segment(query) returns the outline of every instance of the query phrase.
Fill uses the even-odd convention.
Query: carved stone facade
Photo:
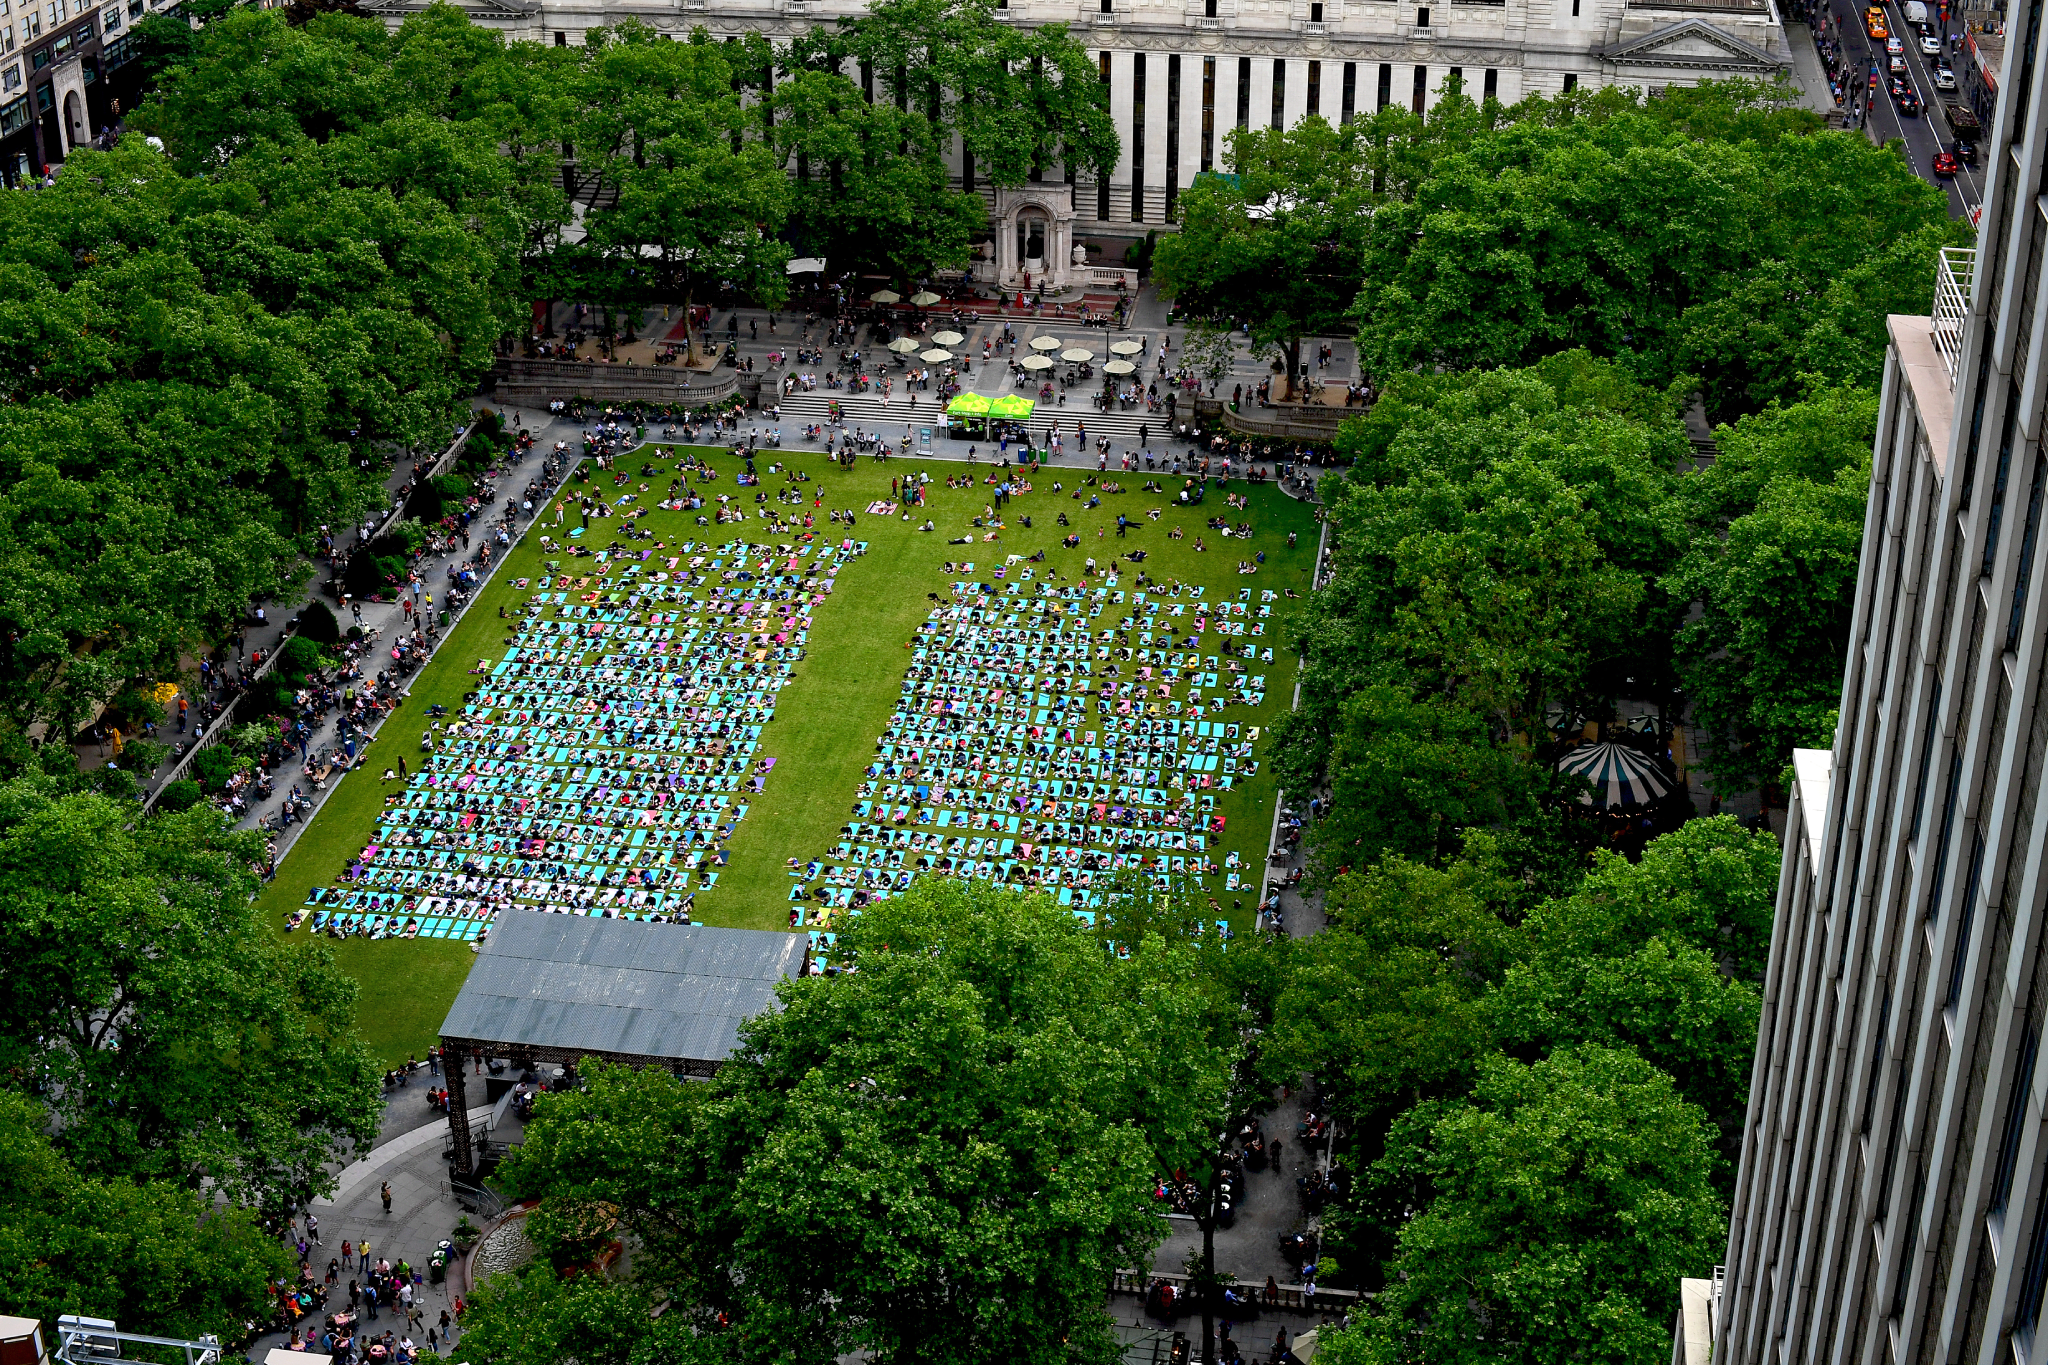
[[[1220,169],[1231,127],[1289,126],[1312,113],[1336,123],[1393,103],[1426,111],[1454,75],[1470,96],[1512,103],[1527,95],[1614,84],[1650,89],[1733,76],[1767,76],[1790,68],[1789,44],[1773,0],[1063,0],[1010,0],[1003,14],[1018,24],[1062,22],[1097,56],[1125,159],[1101,184],[1086,172],[1070,181],[1055,168],[1029,194],[1068,201],[1067,235],[1137,237],[1172,224],[1178,196],[1201,172]],[[631,18],[679,37],[701,26],[716,38],[756,32],[779,44],[861,9],[863,0],[459,0],[477,20],[519,39],[577,45],[589,29]],[[1013,241],[1017,222],[994,203],[996,265],[1007,284],[1032,244]],[[366,8],[395,24],[428,0],[368,0]],[[1071,257],[1046,239],[1043,258],[1055,271]],[[1047,209],[1044,231],[1058,231],[1062,219]]]

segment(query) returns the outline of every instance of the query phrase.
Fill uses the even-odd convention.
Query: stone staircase
[[[905,426],[933,431],[933,454],[964,457],[969,444],[988,449],[988,439],[952,440],[946,436],[935,392],[919,392],[914,410],[903,393],[894,394],[886,406],[876,394],[849,395],[823,389],[796,393],[780,399],[785,447],[803,448],[797,433],[803,425],[827,423],[830,403],[836,398],[846,427],[884,435],[893,443],[901,440]],[[1043,446],[1045,435],[1057,427],[1063,434],[1064,446],[1058,463],[1082,464],[1080,443],[1076,440],[1076,422],[1084,424],[1088,443],[1106,435],[1111,443],[1111,456],[1147,448],[1157,457],[1169,450],[1168,423],[1164,413],[1148,413],[1142,410],[1104,413],[1082,402],[1064,406],[1042,404],[1025,424],[1036,445]],[[764,390],[763,404],[778,401]],[[1085,462],[1094,465],[1092,447]]]

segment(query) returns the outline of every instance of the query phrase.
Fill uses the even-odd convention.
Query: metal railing
[[[185,1365],[216,1365],[224,1358],[218,1338],[208,1335],[196,1340],[155,1336],[121,1331],[109,1320],[67,1315],[58,1319],[56,1359],[66,1365],[95,1365],[99,1362],[129,1359],[122,1346],[127,1343],[164,1348],[182,1353]]]
[[[1311,1294],[1302,1284],[1277,1285],[1274,1294],[1269,1298],[1262,1283],[1235,1279],[1224,1284],[1255,1300],[1263,1307],[1342,1315],[1372,1295],[1353,1290],[1316,1288]],[[1146,1273],[1128,1269],[1116,1271],[1112,1281],[1111,1293],[1144,1296],[1154,1283],[1164,1281],[1181,1293],[1187,1293],[1192,1278],[1184,1274],[1161,1272]]]
[[[1976,256],[1976,248],[1950,247],[1940,250],[1931,322],[1931,340],[1943,359],[1952,387],[1956,381],[1961,363],[1963,336],[1970,308]]]

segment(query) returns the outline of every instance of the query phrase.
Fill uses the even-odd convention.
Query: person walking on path
[[[390,1187],[388,1182],[383,1182],[381,1186],[381,1198],[384,1211],[387,1216],[390,1214],[392,1205],[392,1196]]]
[[[370,1240],[365,1239],[359,1243],[357,1248],[360,1258],[359,1270],[367,1274],[371,1266],[372,1246]]]

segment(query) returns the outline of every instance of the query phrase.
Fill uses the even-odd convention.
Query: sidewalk
[[[1804,22],[1788,20],[1784,25],[1791,52],[1793,80],[1805,96],[1808,107],[1823,115],[1835,112],[1838,107],[1834,101],[1828,77],[1819,56],[1811,28]]]
[[[525,428],[533,438],[532,448],[507,465],[498,480],[499,499],[476,524],[479,528],[496,525],[508,506],[516,506],[525,484],[538,476],[541,466],[557,439],[569,442],[569,470],[581,455],[581,427],[564,419],[558,422],[546,413],[521,413]],[[273,820],[288,800],[294,784],[307,800],[298,817],[275,836],[275,858],[280,861],[342,779],[330,777],[326,792],[313,792],[296,762],[287,761],[274,771],[272,796],[252,799],[238,826],[253,829],[260,821]],[[375,645],[361,656],[366,673],[374,675],[381,649],[387,657],[390,645],[405,629],[406,618],[397,600],[383,603],[363,603],[360,623],[366,636],[378,631]],[[323,715],[307,739],[311,752],[340,745],[339,710]],[[454,556],[436,555],[420,562],[425,583],[438,595],[446,591],[445,569],[451,558],[462,559],[475,552],[457,550]],[[505,557],[499,554],[490,562],[469,602],[473,605]],[[431,651],[418,667],[424,670],[452,629],[454,621],[436,630]],[[298,606],[272,614],[288,620]],[[399,473],[399,483],[411,475],[409,462]],[[345,630],[355,619],[339,610]],[[527,524],[523,519],[513,523],[514,535]],[[479,399],[478,408],[496,406]],[[275,623],[269,629],[281,633]]]

